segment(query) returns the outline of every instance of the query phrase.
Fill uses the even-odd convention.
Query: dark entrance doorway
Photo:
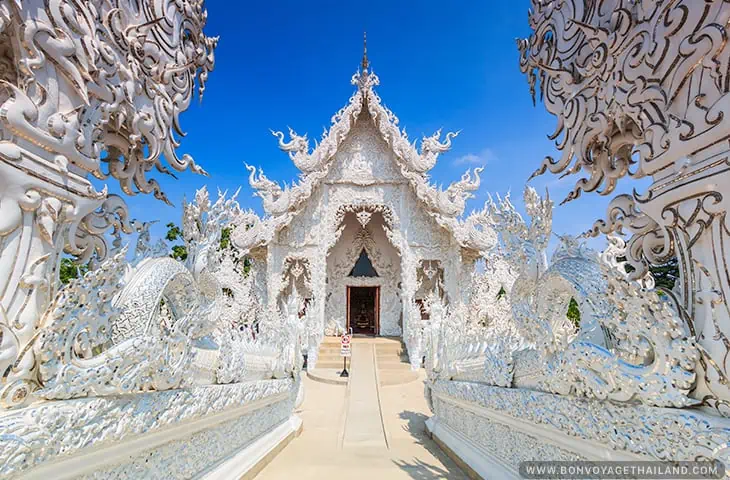
[[[347,287],[347,305],[348,319],[347,317],[348,328],[352,328],[353,334],[358,334],[377,335],[379,328],[379,291],[380,287]]]

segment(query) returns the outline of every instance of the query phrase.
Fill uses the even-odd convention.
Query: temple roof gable
[[[423,209],[442,227],[449,231],[457,244],[478,251],[488,236],[474,229],[473,225],[482,221],[483,211],[474,213],[463,219],[466,202],[480,186],[480,174],[483,168],[469,170],[445,189],[430,183],[428,172],[433,168],[441,154],[449,150],[458,132],[449,132],[443,137],[440,129],[432,135],[422,137],[419,149],[416,141],[411,142],[405,130],[400,128],[398,117],[383,104],[375,89],[380,83],[379,77],[369,70],[369,62],[363,62],[362,68],[352,76],[351,82],[356,88],[348,103],[332,117],[332,124],[310,150],[310,139],[289,128],[289,141],[283,132],[271,131],[278,140],[280,149],[286,152],[300,171],[298,180],[284,187],[266,177],[262,170],[248,165],[250,185],[262,201],[265,215],[258,230],[266,233],[256,236],[256,245],[263,245],[272,239],[274,234],[290,224],[293,218],[302,212],[319,186],[328,179],[343,144],[354,130],[359,119],[369,118],[375,130],[392,154],[396,170],[413,191]],[[363,186],[374,182],[363,182]],[[250,231],[248,237],[255,238]]]
[[[248,165],[250,185],[261,199],[267,216],[278,216],[299,211],[317,186],[327,177],[338,150],[350,133],[364,110],[369,114],[379,134],[392,151],[402,174],[431,213],[448,218],[456,218],[463,214],[466,201],[479,186],[481,168],[466,172],[461,179],[444,190],[430,183],[428,173],[436,163],[438,156],[450,149],[452,140],[459,132],[448,132],[443,139],[441,129],[429,137],[422,137],[419,151],[415,141],[411,143],[405,130],[400,128],[397,116],[383,104],[374,88],[379,84],[379,77],[366,69],[353,75],[351,83],[357,87],[349,102],[332,117],[332,125],[310,151],[310,143],[307,135],[299,135],[290,128],[288,142],[283,132],[272,132],[278,139],[279,147],[288,154],[301,173],[298,180],[289,187],[282,187],[265,176],[262,170]]]

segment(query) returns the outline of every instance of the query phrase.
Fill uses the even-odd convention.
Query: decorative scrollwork
[[[577,198],[583,192],[597,191],[605,195],[612,193],[620,178],[653,176],[647,192],[620,195],[611,202],[606,220],[594,223],[592,235],[627,230],[632,234],[626,253],[633,279],[642,279],[650,267],[675,262],[681,271],[673,292],[664,292],[673,297],[700,345],[702,374],[694,395],[728,416],[730,356],[728,303],[727,228],[724,224],[728,205],[724,194],[730,173],[726,141],[730,118],[728,71],[730,52],[727,41],[730,12],[725,1],[708,1],[699,6],[691,0],[649,1],[609,0],[598,3],[575,0],[548,2],[533,0],[530,17],[531,37],[518,41],[522,71],[526,74],[534,98],[538,85],[547,110],[558,118],[554,138],[563,155],[558,159],[546,158],[534,174],[548,171],[565,175],[584,172],[588,177],[579,179],[565,201]]]
[[[525,195],[528,213],[535,216],[529,228],[508,200],[492,206],[495,228],[501,233],[501,250],[519,273],[511,292],[512,314],[520,332],[528,342],[534,344],[545,366],[541,387],[557,393],[573,394],[624,401],[638,400],[650,405],[681,407],[697,403],[687,396],[695,382],[695,366],[698,359],[694,338],[689,335],[680,316],[650,288],[652,283],[640,283],[630,280],[624,263],[616,260],[624,255],[624,243],[615,237],[603,260],[571,236],[560,237],[561,243],[548,266],[542,259],[551,229],[551,202],[541,200],[534,190],[528,187]],[[577,301],[581,314],[580,326],[573,325],[566,315],[570,299]]]
[[[21,398],[14,382],[33,385],[36,362],[33,358],[40,320],[60,288],[58,267],[63,251],[74,256],[79,263],[95,266],[121,249],[121,234],[133,232],[123,197],[108,194],[106,186],[98,192],[88,179],[91,175],[100,180],[115,178],[123,194],[153,193],[157,198],[168,201],[158,182],[147,177],[152,169],[169,174],[170,170],[204,172],[189,155],[177,155],[180,114],[188,108],[198,84],[201,95],[214,62],[213,53],[217,40],[203,34],[206,17],[203,1],[134,0],[83,2],[64,0],[4,2],[0,7],[0,28],[3,42],[0,53],[0,187],[3,220],[0,224],[0,278],[14,279],[0,288],[9,328],[4,330],[0,356],[4,378],[0,393],[2,399]],[[10,247],[13,243],[27,246],[20,249]]]
[[[579,0],[552,2],[533,0],[529,21],[533,32],[528,39],[518,41],[521,69],[527,76],[533,98],[539,81],[540,94],[548,111],[557,117],[558,125],[551,138],[556,139],[562,134],[556,145],[564,154],[557,160],[547,157],[535,174],[587,171],[589,176],[578,181],[566,201],[598,189],[605,196],[613,191],[619,179],[627,175],[636,178],[656,174],[669,167],[681,167],[680,162],[725,138],[730,119],[723,113],[729,93],[727,82],[729,55],[726,39],[730,13],[723,1],[711,1],[698,8],[693,0],[638,2],[630,0],[611,0],[596,4]]]
[[[43,2],[32,0],[21,3],[10,2],[10,23],[4,29],[25,47],[17,46],[20,82],[16,85],[5,82],[9,97],[2,108],[2,127],[13,135],[18,143],[31,149],[37,146],[56,155],[61,165],[72,165],[100,178],[111,176],[117,179],[126,194],[154,192],[156,197],[167,200],[157,181],[146,179],[146,174],[153,166],[166,173],[161,160],[162,155],[173,169],[205,173],[189,155],[178,156],[175,152],[178,142],[173,135],[179,131],[179,115],[190,105],[196,84],[200,84],[200,96],[214,63],[213,51],[218,39],[205,36],[202,31],[207,16],[201,1],[185,1],[172,5],[162,0],[145,1],[143,7],[131,1],[101,3],[97,6],[62,0]],[[50,103],[61,96],[68,104],[60,110]],[[102,163],[107,163],[108,171],[102,172]]]

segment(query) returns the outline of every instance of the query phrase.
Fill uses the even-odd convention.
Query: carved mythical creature
[[[546,366],[539,387],[558,393],[583,395],[624,401],[638,400],[651,405],[680,407],[695,403],[687,395],[694,384],[697,353],[693,338],[689,337],[678,314],[652,290],[643,289],[640,284],[630,281],[622,264],[616,264],[617,252],[610,253],[603,260],[573,237],[560,237],[561,244],[547,265],[544,255],[551,229],[552,201],[541,199],[533,189],[528,187],[525,192],[525,204],[534,221],[528,226],[507,199],[491,206],[494,225],[501,235],[501,247],[506,259],[519,274],[511,291],[513,318],[522,336],[534,345],[541,360]],[[580,325],[576,326],[565,316],[571,297],[577,301],[581,314]]]
[[[130,222],[132,226],[138,234],[138,237],[133,259],[130,263],[135,266],[141,261],[147,258],[167,256],[168,246],[161,238],[155,245],[151,245],[150,227],[158,221],[145,222],[134,220]]]
[[[303,328],[299,315],[304,305],[303,300],[295,286],[279,310],[265,309],[263,320],[260,324],[261,328],[261,338],[262,342],[273,347],[277,354],[273,372],[276,379],[289,375],[297,376],[303,364],[301,341],[300,336]]]
[[[484,171],[482,167],[474,168],[474,179],[470,170],[463,174],[460,181],[452,183],[445,191],[430,184],[424,175],[410,170],[405,166],[401,164],[401,171],[404,177],[411,181],[419,198],[425,202],[441,222],[455,221],[454,219],[463,213],[468,199],[473,198],[473,192],[480,187],[480,173]]]
[[[300,320],[301,329],[300,338],[302,347],[302,351],[307,353],[307,362],[308,368],[315,368],[318,358],[319,348],[325,334],[325,327],[318,314],[319,310],[319,305],[316,296],[310,304],[306,306],[306,310],[304,316]]]
[[[436,162],[439,155],[448,151],[451,147],[451,141],[461,132],[448,132],[443,143],[439,141],[443,130],[439,129],[431,137],[423,136],[421,144],[421,150],[420,154],[421,160],[420,164],[421,168],[425,168],[424,172],[432,169]]]
[[[149,389],[162,390],[179,387],[184,383],[222,383],[284,376],[293,372],[300,331],[291,318],[281,318],[277,311],[269,323],[260,326],[269,333],[264,339],[256,338],[258,307],[252,297],[253,275],[246,276],[234,262],[231,251],[219,248],[222,227],[232,221],[235,227],[240,210],[234,196],[228,199],[223,193],[213,205],[204,187],[196,193],[196,202],[184,206],[183,230],[188,256],[185,264],[168,257],[149,257],[142,259],[132,268],[124,263],[125,250],[62,290],[41,322],[41,333],[34,347],[38,362],[39,396],[47,399],[134,392]],[[272,333],[280,327],[292,330],[279,338]],[[249,300],[246,313],[235,307],[245,304]],[[142,226],[142,242],[147,238]],[[140,250],[153,253],[149,247]]]
[[[467,170],[461,177],[460,181],[450,184],[445,191],[440,192],[439,206],[444,208],[445,212],[450,213],[453,211],[463,212],[465,207],[466,201],[474,196],[472,192],[478,190],[481,183],[480,175],[484,168],[478,167],[474,169],[474,177],[472,180],[471,170]]]
[[[38,379],[42,388],[36,392],[37,396],[49,399],[62,399],[90,395],[104,395],[152,389],[163,390],[179,386],[192,359],[191,353],[192,341],[204,334],[210,308],[198,300],[192,275],[179,263],[170,258],[153,259],[143,264],[126,284],[122,280],[127,268],[124,261],[125,250],[102,263],[100,267],[68,285],[58,295],[42,319],[39,340],[33,345],[38,359]],[[154,311],[145,311],[145,305],[154,305]],[[134,305],[130,302],[132,289],[136,300]]]
[[[229,326],[235,329],[247,332],[253,341],[253,333],[260,315],[261,306],[256,297],[256,289],[255,284],[256,272],[252,266],[246,273],[245,259],[235,254],[231,248],[219,250],[213,271],[213,275],[223,291],[223,308],[220,314],[219,324]]]
[[[515,353],[527,347],[526,342],[519,333],[512,319],[509,294],[516,276],[499,256],[491,256],[488,260],[489,264],[484,272],[475,272],[472,280],[468,303],[460,303],[454,307],[445,305],[443,298],[434,291],[426,303],[430,318],[425,330],[427,369],[433,378],[468,381],[508,387],[512,385]]]
[[[506,260],[497,254],[486,257],[483,271],[475,271],[472,276],[471,286],[466,314],[466,325],[482,326],[497,333],[510,332],[514,327],[511,309],[511,293],[517,274]]]
[[[261,198],[265,212],[268,216],[279,217],[291,212],[296,206],[300,206],[304,201],[310,197],[314,188],[327,174],[327,170],[317,171],[303,177],[301,181],[292,184],[283,188],[277,183],[268,179],[260,169],[258,179],[256,177],[256,168],[251,166],[245,165],[249,172],[249,183],[254,190],[256,190],[255,195]]]
[[[16,407],[29,398],[7,390],[17,381],[27,383],[25,393],[33,389],[36,362],[33,355],[39,322],[60,288],[57,266],[63,251],[76,257],[80,263],[98,263],[118,251],[120,234],[133,232],[123,197],[96,190],[88,178],[116,179],[123,194],[152,193],[159,199],[168,201],[158,182],[149,177],[151,170],[204,172],[189,155],[178,155],[181,113],[189,107],[198,85],[201,95],[214,62],[213,51],[218,40],[202,33],[208,15],[201,0],[103,0],[93,1],[47,0],[0,1],[0,34],[3,39],[3,65],[8,68],[0,74],[0,232],[0,278],[12,279],[0,288],[1,319],[0,365],[5,379],[0,387],[0,404]],[[29,246],[20,250],[9,247],[14,244]]]
[[[465,220],[452,223],[452,230],[457,241],[463,246],[478,252],[486,252],[490,251],[497,245],[498,239],[497,232],[491,227],[491,218],[488,207],[486,206],[481,210],[472,212]]]
[[[302,136],[298,135],[293,129],[289,128],[289,133],[291,140],[288,142],[284,142],[284,132],[271,130],[273,135],[278,138],[279,148],[283,151],[288,152],[290,158],[301,171],[305,172],[309,172],[317,167],[316,163],[309,154],[309,142],[306,134]]]

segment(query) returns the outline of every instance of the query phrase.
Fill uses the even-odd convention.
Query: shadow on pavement
[[[410,461],[404,460],[392,460],[396,465],[414,479],[421,479],[425,480],[438,479],[464,479],[468,478],[463,472],[438,446],[426,433],[425,422],[429,417],[421,412],[407,411],[402,411],[399,415],[400,419],[408,421],[402,428],[409,433],[414,440],[416,444],[420,445],[435,457],[439,459],[443,465],[433,465],[416,458]]]

